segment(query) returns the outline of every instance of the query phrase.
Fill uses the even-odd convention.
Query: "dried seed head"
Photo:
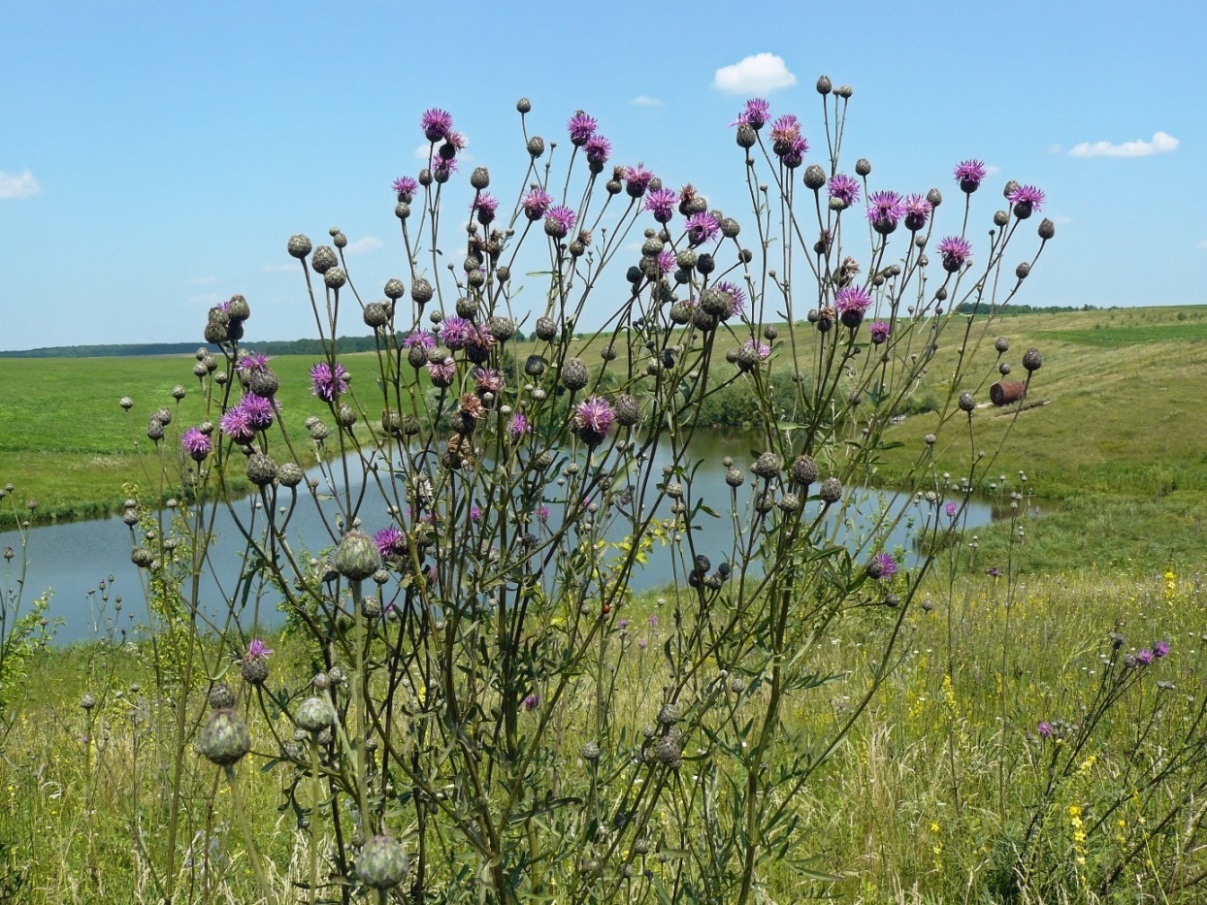
[[[535,325],[535,331],[538,338],[544,341],[551,341],[557,336],[558,330],[556,323],[549,317],[541,316],[537,321]]]
[[[861,158],[856,161],[855,168],[856,174],[862,177],[870,174],[872,170],[870,162],[865,158]]]
[[[391,300],[396,300],[404,295],[405,291],[405,287],[401,280],[394,278],[390,278],[386,283],[383,291],[387,298]]]
[[[782,467],[782,461],[779,456],[771,452],[765,452],[758,457],[753,466],[752,470],[755,475],[761,478],[768,480],[778,475]]]
[[[1022,359],[1022,363],[1025,369],[1029,372],[1033,372],[1038,370],[1042,367],[1043,361],[1041,353],[1036,348],[1032,347],[1025,352]]]
[[[816,481],[819,475],[818,468],[813,458],[808,455],[799,455],[793,463],[791,471],[793,482],[806,487]]]
[[[1017,279],[1022,280],[1026,278],[1030,273],[1031,265],[1027,262],[1023,262],[1018,264],[1015,272]]]
[[[247,754],[251,746],[250,733],[247,724],[239,714],[229,709],[214,710],[198,736],[197,751],[215,764],[221,766],[229,766],[235,764]]]
[[[641,419],[640,407],[635,397],[629,394],[622,394],[616,399],[614,409],[617,423],[623,426],[630,427],[639,423]]]
[[[271,485],[277,476],[278,466],[269,455],[259,452],[255,452],[249,458],[247,464],[247,476],[249,481],[259,487]]]
[[[1045,218],[1040,223],[1037,231],[1040,238],[1044,240],[1048,240],[1053,238],[1055,233],[1055,226],[1052,220]]]
[[[340,267],[333,267],[324,274],[324,283],[327,288],[337,290],[343,287],[347,281],[346,273]]]
[[[300,465],[294,462],[285,462],[279,466],[277,477],[279,484],[288,488],[294,488],[304,480],[304,472]]]
[[[315,249],[311,258],[311,265],[314,270],[321,274],[325,274],[338,264],[338,259],[333,249],[328,246],[319,246]]]
[[[477,166],[472,172],[470,178],[470,185],[475,189],[480,191],[486,189],[490,183],[490,179],[488,169],[482,166]]]
[[[827,75],[823,75],[818,78],[816,85],[816,89],[818,93],[824,96],[829,94],[832,90],[832,84],[830,79]]]
[[[840,480],[836,477],[832,476],[827,478],[820,484],[819,495],[822,501],[829,504],[837,502],[841,499],[842,493],[842,486]]]
[[[334,565],[337,572],[347,578],[354,580],[361,580],[371,577],[381,566],[381,556],[372,538],[358,529],[353,529],[342,537],[337,547],[334,559]]]
[[[816,192],[825,186],[827,181],[825,171],[818,164],[812,164],[805,168],[804,177],[804,182],[806,187]]]
[[[366,326],[375,329],[383,327],[387,325],[389,321],[389,310],[387,303],[379,302],[371,302],[365,306],[363,313],[363,319]]]
[[[545,141],[539,136],[532,136],[527,143],[527,150],[531,157],[535,159],[541,157],[545,150]]]
[[[1003,354],[1009,350],[1009,341],[1007,337],[1003,336],[995,339],[994,347],[998,354]]]
[[[425,304],[432,299],[434,293],[430,284],[427,279],[421,277],[414,279],[411,290],[411,297],[413,301],[420,305]]]
[[[233,708],[236,703],[236,696],[230,685],[225,682],[220,681],[215,683],[211,688],[208,695],[208,702],[211,708],[215,710],[228,709]]]
[[[359,880],[370,888],[384,890],[398,886],[406,876],[410,867],[410,859],[397,841],[387,836],[379,835],[372,837],[365,842],[356,861],[356,873]]]
[[[301,729],[314,734],[331,727],[334,723],[334,714],[328,702],[320,697],[309,697],[299,705],[294,715],[295,724]]]
[[[303,259],[310,254],[312,247],[310,239],[305,234],[295,234],[288,239],[287,250],[290,255],[299,259]]]
[[[972,393],[966,391],[961,393],[958,399],[958,405],[960,409],[965,412],[970,413],[976,409],[976,402]]]

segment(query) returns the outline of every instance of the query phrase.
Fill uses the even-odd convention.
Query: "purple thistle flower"
[[[476,331],[473,324],[459,316],[450,316],[442,321],[439,330],[439,338],[450,350],[457,351],[466,347],[472,339],[476,338]]]
[[[450,113],[442,109],[436,108],[431,108],[422,115],[420,126],[426,138],[433,143],[446,139],[452,130],[453,121]]]
[[[786,114],[776,119],[770,131],[770,138],[774,144],[787,146],[800,137],[800,126],[798,118],[794,115]]]
[[[509,432],[514,439],[520,439],[525,433],[530,433],[532,429],[525,415],[519,411],[513,414],[509,424]]]
[[[900,195],[891,191],[881,191],[870,194],[867,205],[867,216],[875,231],[883,235],[887,235],[895,230],[899,221],[906,213],[905,206]]]
[[[475,198],[471,206],[471,212],[476,212],[476,217],[479,223],[485,226],[494,221],[499,201],[488,193],[482,193]]]
[[[1026,219],[1033,213],[1037,213],[1041,211],[1045,198],[1045,192],[1032,185],[1023,185],[1014,189],[1008,194],[1007,199],[1013,206],[1013,212],[1018,219]]]
[[[638,640],[637,645],[641,651],[645,651],[648,647],[649,642],[648,639],[643,637]]]
[[[961,162],[954,170],[954,175],[962,190],[966,193],[972,193],[977,189],[987,174],[986,168],[983,162],[975,159],[970,159]]]
[[[426,350],[430,350],[436,347],[437,343],[435,336],[431,333],[425,330],[416,330],[408,334],[403,341],[403,347],[408,348],[417,345]]]
[[[195,462],[201,462],[207,457],[211,450],[211,438],[195,427],[191,427],[181,437],[182,448]]]
[[[1138,651],[1135,656],[1135,659],[1138,665],[1145,666],[1150,665],[1154,658],[1154,654],[1152,650],[1146,648]]]
[[[247,659],[262,659],[266,658],[274,653],[273,649],[267,648],[263,641],[257,638],[253,638],[250,642],[246,656]]]
[[[954,519],[958,513],[958,506],[953,502],[950,501],[945,504],[944,509],[945,514],[950,518]]]
[[[871,340],[874,345],[880,345],[885,343],[889,338],[891,331],[891,325],[888,321],[876,320],[870,325],[869,330]]]
[[[760,360],[765,360],[771,355],[771,348],[765,344],[757,342],[753,339],[747,339],[744,344],[743,348],[755,351]]]
[[[479,522],[482,517],[482,512],[481,507],[475,504],[470,507],[470,517],[472,521]]]
[[[923,196],[919,194],[911,194],[904,199],[905,217],[905,225],[908,230],[916,232],[924,228],[933,209],[931,203]]]
[[[622,633],[626,632],[629,625],[629,620],[623,617],[618,620],[616,624],[616,628]]]
[[[409,204],[413,199],[414,194],[418,188],[418,184],[416,180],[408,176],[403,176],[393,181],[393,189],[397,196],[399,201]]]
[[[471,325],[470,337],[466,346],[467,356],[472,361],[479,364],[487,360],[497,341],[486,325],[482,325],[476,328]]]
[[[685,229],[689,242],[693,246],[700,245],[716,238],[720,232],[720,226],[716,218],[710,212],[698,212],[690,216],[686,221]]]
[[[751,98],[746,103],[744,110],[739,114],[737,119],[731,126],[747,125],[757,131],[766,123],[769,116],[769,103],[763,98]]]
[[[596,131],[598,126],[597,120],[579,109],[567,123],[567,127],[572,144],[576,146],[583,146]]]
[[[540,706],[541,700],[540,695],[535,693],[527,695],[523,700],[523,706],[526,711],[530,712]]]
[[[829,180],[828,191],[828,196],[839,201],[845,208],[859,201],[860,191],[859,184],[855,178],[842,174],[836,174]]]
[[[310,373],[312,384],[312,393],[325,401],[330,402],[334,401],[338,395],[348,391],[348,373],[342,364],[336,362],[333,369],[328,362],[324,361],[318,363],[311,368]]]
[[[496,369],[484,369],[480,368],[475,371],[474,377],[476,388],[479,393],[488,393],[497,394],[503,389],[505,382],[503,377]]]
[[[268,370],[268,362],[272,358],[261,353],[251,352],[245,352],[240,358],[237,366],[237,370],[242,376],[246,377],[253,373],[262,373]]]
[[[220,430],[238,444],[248,444],[255,438],[255,432],[245,409],[240,405],[236,405],[227,410],[220,419]]]
[[[468,141],[465,135],[459,131],[451,129],[445,137],[445,144],[451,146],[453,150],[453,156],[467,147]]]
[[[634,166],[626,167],[624,173],[627,194],[633,198],[640,198],[644,195],[654,178],[654,173],[646,169],[641,162]]]
[[[986,574],[987,576],[995,579],[1000,577],[1001,573],[999,568],[995,566],[992,566],[986,569]]]
[[[678,195],[673,189],[660,188],[651,191],[646,195],[644,205],[646,210],[652,213],[657,222],[665,224],[672,219],[675,207],[678,201]]]
[[[528,192],[521,198],[521,206],[524,210],[526,217],[531,221],[536,221],[541,219],[552,204],[553,200],[551,195],[539,187],[533,185]]]
[[[659,624],[658,614],[652,613],[648,619],[648,625],[652,628],[657,628]]]
[[[669,249],[664,249],[656,258],[659,270],[664,275],[673,272],[677,267],[676,257],[673,251]]]
[[[728,281],[721,281],[715,284],[714,288],[719,291],[729,295],[732,301],[731,313],[730,316],[740,316],[744,310],[746,299],[744,292],[738,285]]]
[[[557,206],[548,209],[545,215],[545,233],[556,239],[564,238],[574,227],[576,222],[576,213],[568,207]]]
[[[259,396],[253,393],[247,393],[239,404],[246,414],[250,425],[257,430],[264,430],[272,425],[274,418],[274,407],[271,399]]]
[[[431,166],[433,177],[439,182],[447,181],[450,176],[457,173],[459,168],[456,160],[440,157],[433,161]]]
[[[1169,642],[1163,640],[1155,643],[1153,650],[1154,657],[1159,658],[1163,658],[1168,655],[1170,648]]]
[[[972,249],[970,243],[962,237],[950,236],[939,242],[938,251],[942,258],[943,269],[951,273],[955,273],[962,269],[970,259]]]
[[[397,526],[392,525],[375,532],[374,541],[379,553],[383,558],[402,555],[406,552],[407,546],[404,534]]]
[[[790,169],[794,169],[800,166],[809,147],[807,140],[803,136],[792,141],[787,149],[780,155],[780,159],[784,166]]]
[[[859,325],[872,301],[866,290],[859,286],[849,286],[838,289],[834,297],[834,305],[835,311],[844,325],[853,329]]]
[[[579,437],[589,446],[598,445],[606,436],[615,419],[614,411],[606,399],[596,396],[592,396],[577,404],[573,418],[573,425]]]
[[[886,552],[881,552],[876,555],[875,559],[880,567],[880,580],[884,581],[888,581],[894,577],[898,570],[898,566],[894,557],[890,554]]]
[[[551,513],[549,507],[542,505],[537,507],[534,513],[539,520],[543,523],[547,523]]]
[[[583,146],[586,158],[594,172],[600,172],[612,153],[612,146],[610,141],[604,136],[596,134],[589,137]]]
[[[456,365],[454,359],[450,357],[446,357],[443,362],[438,363],[429,361],[426,366],[433,385],[439,388],[449,388],[456,378]]]
[[[1037,733],[1041,739],[1049,739],[1053,734],[1053,728],[1051,724],[1045,721],[1039,721],[1037,728]]]

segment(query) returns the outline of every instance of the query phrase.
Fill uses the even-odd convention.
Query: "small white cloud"
[[[645,95],[638,95],[631,100],[632,104],[637,106],[656,107],[661,107],[665,103],[660,99]]]
[[[294,263],[266,264],[261,268],[261,272],[266,273],[282,273],[287,272],[293,274],[299,273],[298,263]]]
[[[1054,143],[1048,147],[1048,153],[1058,155],[1063,153],[1063,146],[1058,143]]]
[[[720,68],[716,71],[713,84],[715,88],[726,94],[765,94],[797,84],[797,77],[789,71],[783,59],[777,55],[765,52],[746,57],[738,63]]]
[[[1064,215],[1054,215],[1049,218],[1055,225],[1064,225],[1074,222],[1071,217]]]
[[[1126,158],[1143,157],[1175,151],[1180,144],[1179,140],[1164,132],[1158,130],[1150,141],[1138,140],[1116,144],[1106,141],[1078,143],[1068,151],[1069,156],[1082,158],[1099,157],[1122,157]]]
[[[997,165],[987,164],[985,167],[985,172],[987,176],[996,174],[1001,172],[1001,167]]]
[[[199,277],[192,280],[192,285],[210,285],[217,282],[217,277],[211,276],[206,276],[202,277]]]
[[[0,199],[18,199],[33,196],[41,193],[41,186],[28,168],[18,174],[0,171]]]
[[[1200,249],[1207,250],[1207,238],[1196,243],[1196,248]]]
[[[385,243],[377,237],[371,236],[367,236],[349,243],[345,249],[345,254],[352,255],[369,253],[377,250],[383,248]]]

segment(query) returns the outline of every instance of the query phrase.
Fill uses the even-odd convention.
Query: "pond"
[[[139,571],[130,561],[131,531],[118,516],[106,519],[35,527],[27,531],[26,562],[23,598],[27,612],[30,601],[48,590],[54,591],[46,616],[62,621],[56,633],[57,644],[68,644],[103,636],[107,619],[130,637],[147,618]],[[725,482],[724,456],[731,456],[739,466],[749,462],[752,442],[744,435],[713,432],[694,439],[690,457],[702,461],[693,483],[693,494],[720,512],[728,511],[730,494]],[[872,491],[856,491],[864,510],[887,507],[892,516],[905,509],[898,526],[885,545],[886,549],[902,548],[912,558],[913,538],[936,508],[904,495],[881,496]],[[222,511],[216,525],[217,540],[211,547],[211,565],[220,575],[238,572],[242,545],[228,513]],[[716,518],[700,514],[694,537],[695,547],[719,563],[732,544],[732,524],[728,516]],[[317,507],[298,506],[289,532],[295,547],[320,549],[329,542]],[[632,590],[642,591],[668,584],[673,577],[671,551],[656,545],[649,562],[633,576]],[[14,531],[0,533],[0,549],[11,545],[19,555],[7,566],[0,562],[0,590],[16,587],[20,566],[20,536]],[[964,528],[977,528],[993,519],[989,504],[971,500],[964,509]],[[380,513],[366,506],[363,517],[368,532],[386,524],[383,507]],[[202,581],[202,600],[222,600],[215,581],[207,577]],[[250,497],[235,504],[246,516],[254,502]],[[270,605],[263,613],[277,615]]]

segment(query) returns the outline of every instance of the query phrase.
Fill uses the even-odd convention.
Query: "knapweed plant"
[[[265,901],[529,902],[753,902],[764,888],[821,889],[843,865],[815,864],[798,804],[898,662],[906,616],[930,559],[887,544],[891,529],[905,518],[947,532],[969,494],[942,487],[932,456],[939,434],[967,447],[967,488],[975,487],[996,451],[981,449],[975,425],[991,375],[964,367],[1053,234],[1051,221],[1029,229],[1045,198],[1036,187],[1008,183],[1000,211],[979,211],[986,168],[976,159],[958,164],[952,189],[903,194],[875,186],[870,163],[840,156],[851,90],[819,79],[820,111],[809,123],[751,99],[733,123],[732,174],[749,211],[715,210],[704,186],[668,184],[638,163],[620,166],[593,116],[575,112],[564,144],[535,135],[521,99],[517,145],[528,161],[522,184],[497,188],[486,165],[460,171],[463,138],[448,111],[429,109],[419,121],[431,153],[423,170],[395,181],[393,205],[406,256],[379,295],[354,284],[338,228],[323,245],[299,233],[288,240],[324,351],[309,374],[326,413],[299,423],[275,401],[280,380],[270,360],[242,341],[251,305],[240,295],[210,311],[195,369],[200,405],[160,409],[148,427],[165,470],[179,481],[176,508],[152,517],[130,502],[134,552],[172,643],[178,779],[195,747],[240,788],[276,780],[292,836],[247,841],[248,858]],[[899,494],[876,494],[878,460],[940,347],[961,349],[914,469]],[[748,400],[750,456],[724,462],[724,485],[704,486],[692,448],[705,402],[736,385]],[[830,699],[822,688],[848,672],[821,640],[843,620],[858,619],[875,652],[849,706],[819,732],[799,730],[788,715]],[[309,674],[279,674],[257,627],[276,607],[312,662]],[[148,843],[167,899],[181,867],[186,807],[176,781],[167,835]],[[642,608],[630,587],[643,562],[669,557],[663,608]],[[200,599],[212,544],[244,543],[241,571],[215,575],[220,601]],[[371,330],[375,353],[342,355],[337,335]],[[727,526],[725,543],[701,542],[705,523]],[[1020,360],[1028,385],[1042,359],[1031,349]],[[302,512],[319,513],[320,533],[303,537]],[[238,795],[222,814],[245,826]],[[207,677],[208,703],[186,695]],[[217,512],[237,526],[215,537]]]

